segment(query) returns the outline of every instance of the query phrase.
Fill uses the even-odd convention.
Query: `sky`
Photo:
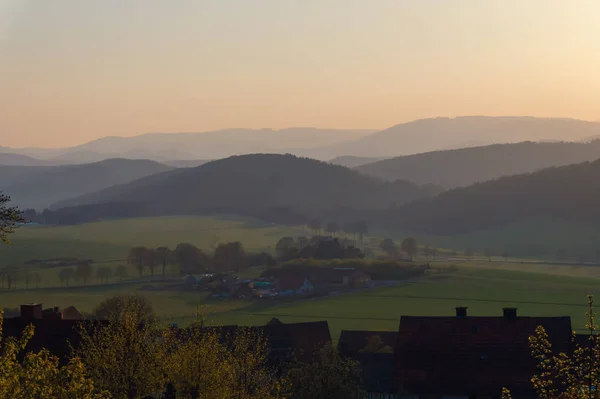
[[[277,128],[299,126],[380,129],[419,118],[468,115],[528,115],[600,120],[600,3],[596,0],[253,0],[51,0],[0,0],[0,146],[63,147],[110,135],[130,136],[148,132],[200,132],[232,127]]]

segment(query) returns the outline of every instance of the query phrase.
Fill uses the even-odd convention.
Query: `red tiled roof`
[[[517,317],[513,318],[497,317],[411,317],[403,316],[401,319],[396,350],[395,379],[395,388],[415,394],[490,395],[499,396],[502,387],[507,387],[514,392],[530,392],[532,388],[530,380],[536,371],[536,363],[532,357],[528,339],[539,325],[543,325],[556,352],[566,352],[570,351],[571,333],[570,317]]]

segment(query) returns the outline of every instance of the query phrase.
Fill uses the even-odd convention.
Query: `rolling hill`
[[[15,166],[46,166],[50,164],[49,162],[33,158],[25,155],[12,153],[0,153],[0,165]]]
[[[348,155],[363,157],[394,157],[434,151],[502,143],[510,143],[526,141],[574,141],[600,135],[600,123],[569,119],[549,118],[465,116],[466,117],[422,119],[394,126],[380,132],[349,142],[321,149],[321,153],[326,153],[329,159],[339,156]]]
[[[360,166],[377,162],[382,160],[385,158],[366,157],[344,156],[340,156],[329,160],[329,163],[346,167],[351,168],[355,168]]]
[[[275,209],[285,209],[291,213],[318,215],[334,209],[382,209],[439,193],[439,189],[431,186],[423,187],[412,183],[401,181],[390,183],[362,175],[349,169],[319,161],[287,155],[265,154],[254,154],[232,157],[207,163],[197,168],[181,169],[152,176],[60,203],[61,206],[80,206],[85,204],[118,203],[136,203],[151,215],[219,213],[233,213],[258,217]]]
[[[168,166],[153,161],[137,160],[111,159],[100,162],[82,165],[48,166],[0,166],[0,188],[11,196],[13,204],[18,206],[22,209],[28,208],[41,209],[48,207],[55,202],[131,181],[153,174],[170,170]]]
[[[505,177],[445,192],[436,197],[419,200],[387,212],[382,222],[390,226],[428,234],[440,234],[451,235],[498,228],[518,223],[555,221],[573,223],[598,224],[600,220],[600,160],[597,161],[545,169],[537,172]]]
[[[355,170],[368,175],[377,177],[390,181],[398,179],[413,181],[418,184],[435,184],[449,189],[489,180],[504,176],[526,173],[554,166],[561,166],[595,160],[600,158],[600,139],[587,143],[562,142],[552,143],[541,143],[525,142],[513,144],[503,144],[444,151],[439,151],[393,158],[358,166]]]

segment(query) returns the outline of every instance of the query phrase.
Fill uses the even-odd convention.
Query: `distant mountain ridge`
[[[508,117],[464,116],[465,117],[423,119],[401,124],[359,139],[320,150],[329,154],[329,159],[339,156],[350,155],[361,157],[394,157],[443,150],[500,143],[512,143],[526,141],[577,141],[600,134],[600,123],[560,118]]]
[[[343,156],[377,158],[386,158],[435,151],[503,143],[512,143],[524,141],[544,142],[549,141],[581,141],[600,136],[600,123],[561,118],[462,116],[453,118],[438,118],[422,119],[397,125],[384,130],[297,128],[279,129],[229,129],[200,133],[148,133],[132,137],[107,136],[72,148],[54,149],[30,148],[13,149],[0,147],[0,152],[20,154],[55,163],[68,164],[93,162],[111,158],[146,159],[162,162],[218,159],[236,155],[259,153],[286,153],[322,160],[331,160]]]
[[[18,206],[22,209],[31,208],[40,210],[49,207],[52,203],[134,180],[157,173],[171,170],[171,167],[153,161],[141,160],[110,159],[99,162],[81,165],[44,166],[0,166],[0,189],[8,193],[11,197],[13,204]]]
[[[589,143],[567,142],[546,142],[542,143],[524,142],[513,144],[501,144],[444,151],[439,151],[393,158],[358,166],[355,170],[368,175],[391,181],[398,179],[408,180],[420,184],[435,184],[449,189],[464,186],[505,176],[526,173],[554,166],[561,166],[595,160],[600,158],[600,139]]]

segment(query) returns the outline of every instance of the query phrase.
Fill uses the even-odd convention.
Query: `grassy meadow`
[[[0,267],[12,264],[19,264],[32,259],[44,259],[64,257],[71,257],[101,261],[124,259],[130,247],[139,246],[155,247],[164,246],[174,247],[181,242],[193,244],[204,250],[220,242],[241,241],[248,252],[270,250],[282,236],[301,234],[301,230],[277,226],[251,219],[226,216],[184,216],[178,217],[167,217],[142,218],[107,221],[70,226],[22,226],[11,238],[12,246],[0,246]]]

